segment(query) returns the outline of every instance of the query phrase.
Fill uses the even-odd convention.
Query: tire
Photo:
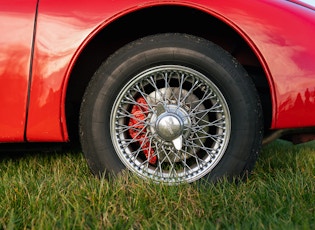
[[[102,64],[93,77],[84,95],[80,113],[80,134],[82,149],[91,170],[96,176],[104,173],[117,175],[126,169],[145,179],[175,185],[182,182],[207,181],[214,182],[224,177],[229,179],[242,178],[252,170],[261,148],[263,131],[261,105],[254,84],[242,66],[228,53],[216,45],[204,39],[184,34],[161,34],[143,38],[124,46]]]

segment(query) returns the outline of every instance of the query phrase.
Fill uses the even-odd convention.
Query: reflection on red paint
[[[28,141],[66,141],[68,137],[65,122],[65,96],[71,68],[80,52],[92,37],[113,21],[123,15],[146,8],[166,5],[191,7],[206,13],[221,20],[239,33],[252,49],[264,70],[269,83],[272,101],[272,129],[285,128],[315,126],[314,84],[315,72],[315,44],[312,40],[315,36],[315,13],[307,8],[298,6],[288,1],[252,1],[236,0],[214,1],[205,0],[169,1],[155,1],[137,0],[119,1],[93,0],[93,4],[88,0],[73,1],[53,0],[41,0],[39,5],[37,22],[31,87],[26,136]],[[30,62],[36,0],[8,0],[0,6],[0,97],[1,101],[0,114],[0,141],[23,141],[27,102],[27,95],[29,82]],[[206,32],[211,32],[211,28],[204,28]]]
[[[24,131],[26,115],[27,91],[29,75],[31,48],[33,33],[36,0],[31,1],[31,0],[26,3],[18,0],[9,0],[1,3],[0,14],[0,30],[1,34],[0,39],[0,96],[1,103],[0,110],[0,142],[9,142],[24,141]]]
[[[294,123],[296,124],[296,127],[307,126],[313,126],[314,124],[313,119],[314,121],[314,114],[313,112],[315,108],[315,86],[311,89],[307,88],[303,94],[299,93],[295,95],[289,95],[285,101],[279,106],[279,117],[278,119],[283,123],[292,123],[292,119],[294,119]]]

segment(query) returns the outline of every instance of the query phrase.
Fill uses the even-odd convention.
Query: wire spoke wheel
[[[185,34],[167,33],[141,38],[122,47],[113,54],[99,67],[86,90],[81,107],[80,124],[80,135],[83,152],[91,171],[98,175],[118,175],[126,169],[144,179],[171,185],[198,181],[215,182],[224,177],[232,181],[235,177],[244,178],[253,168],[259,153],[263,134],[262,111],[258,94],[252,81],[245,69],[228,53],[216,44],[198,37]]]
[[[223,96],[214,84],[204,75],[189,68],[177,65],[166,65],[152,68],[145,71],[136,76],[122,89],[114,103],[110,118],[111,130],[111,137],[118,155],[127,168],[141,176],[155,181],[171,183],[189,182],[197,180],[204,176],[218,163],[225,151],[229,140],[231,119],[227,104]]]

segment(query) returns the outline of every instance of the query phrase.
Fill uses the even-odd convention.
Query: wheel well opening
[[[107,58],[118,49],[129,42],[148,35],[170,32],[185,33],[202,37],[211,41],[219,45],[233,55],[244,67],[253,79],[260,96],[263,105],[265,129],[269,128],[271,123],[271,100],[269,88],[264,72],[257,58],[249,46],[240,35],[229,26],[218,19],[202,11],[186,7],[172,6],[160,6],[145,9],[132,13],[121,18],[112,23],[99,32],[86,46],[79,56],[73,68],[69,79],[66,100],[66,113],[67,125],[70,142],[79,144],[79,135],[78,131],[80,106],[84,92],[88,84],[94,73]]]

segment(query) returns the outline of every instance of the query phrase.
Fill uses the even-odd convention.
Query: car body
[[[174,0],[170,1],[144,0],[113,1],[103,0],[83,0],[79,1],[65,0],[1,0],[0,27],[1,32],[0,41],[0,139],[1,143],[76,142],[78,138],[80,107],[87,87],[92,77],[101,64],[120,48],[136,40],[147,36],[166,33],[183,33],[196,36],[212,42],[232,55],[244,68],[252,78],[259,95],[262,106],[262,118],[265,143],[282,136],[289,140],[304,141],[313,140],[315,131],[315,44],[312,40],[315,36],[315,17],[314,6],[298,1],[274,0],[228,0],[224,1],[212,0]]]

